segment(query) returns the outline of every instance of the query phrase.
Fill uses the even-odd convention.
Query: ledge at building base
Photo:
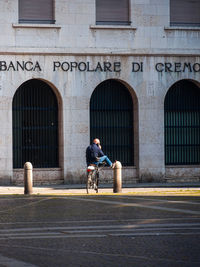
[[[149,195],[158,195],[162,196],[173,195],[191,195],[200,196],[200,183],[173,183],[169,184],[163,183],[150,183],[152,184],[144,183],[138,184],[129,184],[129,186],[123,185],[123,194],[144,195],[148,196]],[[34,186],[34,195],[53,195],[82,194],[86,194],[85,185],[81,184],[75,185],[62,185],[40,186]],[[0,186],[0,195],[9,195],[24,194],[24,186]],[[101,185],[99,189],[99,195],[104,194],[117,194],[113,192],[112,184],[105,185]]]
[[[154,176],[138,177],[138,172],[136,167],[126,167],[122,168],[123,185],[135,184],[142,183],[160,183],[162,182],[167,183],[171,183],[200,182],[200,166],[179,166],[167,166],[165,169],[165,175],[161,177],[157,176],[157,177]],[[62,169],[58,168],[54,168],[50,169],[34,169],[33,172],[34,177],[33,181],[33,185],[45,185],[76,184],[85,184],[86,180],[86,170],[82,169],[80,173],[72,173],[68,172],[68,176],[63,179],[63,173]],[[23,185],[24,182],[23,177],[23,169],[14,169],[10,175],[3,175],[0,179],[0,185]],[[113,183],[113,171],[109,168],[105,168],[101,170],[100,177],[100,184],[105,184],[105,185]]]
[[[41,185],[58,184],[62,184],[64,183],[64,179],[60,178],[63,177],[61,168],[43,169],[34,169],[33,167],[33,185]],[[13,172],[13,178],[11,182],[12,185],[21,185],[24,183],[23,176],[24,178],[23,174],[24,170],[22,169],[14,169]]]

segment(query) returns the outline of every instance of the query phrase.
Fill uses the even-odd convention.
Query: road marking
[[[150,223],[152,224],[126,224],[106,225],[96,225],[76,226],[56,227],[46,227],[24,228],[6,229],[2,229],[1,228],[0,233],[15,233],[26,232],[26,233],[34,231],[34,232],[41,231],[60,231],[67,230],[67,231],[74,230],[96,229],[94,230],[103,229],[122,229],[145,229],[151,227],[155,228],[162,227],[166,227],[170,229],[170,227],[184,227],[188,228],[190,227],[192,229],[191,227],[200,227],[200,223],[174,223],[168,224],[170,223],[163,224],[165,223],[159,224],[154,223],[156,224]]]
[[[133,199],[141,200],[145,200],[154,202],[173,203],[181,204],[196,205],[200,205],[200,202],[189,201],[185,201],[171,200],[158,199],[154,198],[137,197],[132,197],[134,198],[123,196],[116,196],[119,198],[126,199],[135,200]],[[113,198],[117,197],[115,196],[108,196]]]
[[[154,232],[156,233],[152,232],[154,233],[125,233],[119,234],[121,233],[117,234],[110,234],[113,236],[161,236],[165,235],[163,236],[170,235],[168,236],[173,235],[178,235],[176,236],[181,235],[200,235],[200,232],[189,233],[183,232],[179,232],[175,233],[171,232]]]
[[[108,232],[111,234],[114,232],[130,232],[132,231],[137,232],[145,230],[146,231],[158,231],[169,230],[167,231],[176,230],[189,230],[187,231],[196,230],[200,230],[200,227],[194,227],[190,229],[187,228],[189,227],[173,227],[167,228],[165,227],[161,228],[163,227],[154,229],[156,228],[142,229],[143,228],[135,229],[131,229],[133,228],[127,229],[100,229],[90,230],[92,229],[86,230],[70,230],[54,232],[43,232],[37,233],[39,232],[27,233],[8,233],[0,234],[0,237],[14,237],[25,236],[29,235],[30,237],[33,236],[39,235],[44,236],[51,236],[58,235],[62,236],[64,234],[68,234],[87,233],[104,233]],[[190,233],[192,233],[191,231]]]
[[[169,224],[154,224],[135,224],[113,225],[93,225],[81,226],[59,227],[48,227],[32,228],[8,229],[0,230],[0,240],[9,239],[39,239],[70,238],[93,238],[98,237],[100,238],[110,236],[145,236],[172,235],[189,235],[200,234],[200,223],[183,223],[179,224],[175,223]],[[172,232],[172,231],[176,230],[176,233]]]
[[[11,258],[10,258],[3,256],[0,253],[0,265],[2,265],[8,267],[36,267],[38,266],[29,263],[23,262],[25,261],[21,261]]]
[[[0,225],[28,225],[32,224],[36,225],[41,224],[43,225],[48,224],[56,224],[54,225],[63,224],[74,224],[87,223],[85,224],[92,223],[101,223],[112,222],[110,223],[116,222],[120,223],[121,222],[140,222],[145,223],[154,222],[169,221],[173,220],[174,221],[178,221],[189,220],[194,221],[198,220],[199,222],[200,218],[198,217],[183,217],[179,218],[173,217],[175,218],[169,217],[170,218],[166,217],[167,218],[151,218],[145,219],[147,218],[141,219],[122,219],[124,218],[118,219],[108,219],[92,220],[94,219],[88,220],[73,220],[55,221],[36,221],[38,222],[33,221],[29,221],[13,222],[0,222]]]
[[[171,212],[176,212],[183,213],[187,214],[200,215],[200,211],[195,211],[183,209],[173,208],[162,207],[153,205],[149,206],[147,205],[134,203],[124,202],[115,201],[107,200],[93,199],[89,198],[71,197],[65,197],[66,199],[70,199],[80,201],[93,202],[107,204],[113,205],[117,205],[131,207],[138,207],[150,209],[166,211]]]
[[[0,211],[0,213],[7,213],[12,212],[17,210],[15,209],[19,209],[24,208],[26,207],[35,205],[41,202],[49,200],[54,198],[55,197],[51,197],[47,198],[44,198],[37,201],[31,202],[32,203],[27,203],[23,205],[19,206],[14,206],[14,208],[7,209],[3,210]]]
[[[33,239],[55,239],[59,238],[57,239],[68,238],[98,238],[107,237],[107,235],[99,234],[100,235],[96,234],[96,235],[83,234],[81,235],[42,235],[36,236],[38,235],[30,236],[18,236],[14,237],[16,236],[6,237],[0,237],[0,240],[16,240]]]
[[[142,204],[126,202],[114,201],[109,200],[105,200],[86,198],[79,197],[73,196],[75,197],[69,196],[71,197],[62,197],[62,199],[68,199],[81,201],[94,202],[107,204],[114,205],[126,206],[133,207],[139,207],[151,209],[158,210],[166,211],[183,213],[187,214],[200,215],[200,212],[186,209],[182,210],[184,209],[171,208],[163,207],[152,205],[151,206]],[[44,201],[47,201],[53,199],[60,198],[59,196],[55,196],[53,197],[47,197],[40,199],[40,200],[25,204],[21,206],[16,206],[13,208],[5,210],[0,211],[0,213],[7,213],[17,210],[15,209],[19,209],[24,208],[28,206],[32,206]],[[164,200],[158,200],[158,202],[164,202]],[[153,199],[155,200],[150,199],[148,200],[155,201],[157,200]],[[123,198],[127,198],[122,196],[121,196]],[[113,197],[117,197],[115,196],[110,196]],[[135,198],[138,199],[142,199],[140,198]],[[31,200],[33,199],[32,197]]]
[[[12,196],[14,197],[10,196],[12,197],[2,197],[2,195],[0,195],[0,198],[1,202],[5,200],[7,201],[9,200],[13,201],[14,200],[31,200],[42,199],[45,197],[43,196],[32,196],[34,195],[22,197],[18,197]]]
[[[44,230],[48,231],[53,230],[64,230],[83,229],[99,229],[104,228],[108,229],[117,228],[128,228],[128,229],[132,228],[136,228],[141,227],[139,228],[160,227],[180,227],[178,226],[185,227],[195,227],[200,226],[200,223],[170,223],[172,224],[167,223],[163,224],[165,223],[158,224],[154,223],[148,224],[143,223],[141,224],[126,224],[106,225],[91,225],[81,226],[83,225],[78,226],[74,226],[56,227],[34,227],[28,228],[2,229],[1,228],[0,233],[5,232],[19,232],[26,231],[24,232],[33,231],[39,231]]]
[[[175,233],[171,232],[161,232],[139,233],[131,232],[129,233],[120,233],[114,234],[116,233],[98,234],[87,234],[61,235],[57,234],[57,235],[43,235],[23,236],[18,236],[4,237],[0,237],[0,240],[25,240],[31,239],[29,240],[36,239],[57,239],[76,238],[104,238],[109,237],[124,236],[128,237],[137,236],[135,237],[142,236],[155,236],[160,237],[158,236],[177,235],[175,236],[184,235],[190,235],[188,236],[195,235],[200,235],[200,232],[193,232],[189,233],[183,232],[179,232]]]

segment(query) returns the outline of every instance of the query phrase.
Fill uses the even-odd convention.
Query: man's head
[[[96,145],[100,145],[100,140],[97,138],[96,137],[93,141],[93,143],[98,144]]]

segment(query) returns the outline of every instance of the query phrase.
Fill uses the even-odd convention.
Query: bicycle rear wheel
[[[99,172],[98,170],[95,174],[95,184],[94,188],[97,194],[98,192],[99,178]]]
[[[93,174],[94,176],[93,172],[91,172],[87,175],[86,188],[87,194],[95,192],[94,191],[94,187]]]
[[[86,187],[87,193],[87,194],[92,193],[94,193],[94,190],[97,194],[98,192],[98,179],[99,181],[98,176],[99,175],[98,171],[95,170],[94,172],[90,172],[87,177]]]

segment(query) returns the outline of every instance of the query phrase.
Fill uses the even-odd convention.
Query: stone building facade
[[[200,181],[200,111],[199,107],[200,85],[200,28],[199,1],[163,0],[133,0],[127,1],[111,0],[107,1],[83,0],[46,0],[42,1],[2,0],[0,4],[0,105],[1,131],[0,142],[0,184],[17,184],[23,181],[23,164],[27,161],[33,161],[35,183],[84,183],[86,166],[85,159],[85,150],[93,137],[103,137],[108,133],[103,129],[112,128],[112,116],[106,126],[91,127],[91,99],[95,90],[104,90],[102,94],[111,96],[113,102],[122,100],[108,89],[115,85],[122,91],[127,91],[131,102],[131,125],[127,126],[131,134],[122,141],[125,132],[120,133],[122,139],[115,141],[107,141],[107,148],[102,147],[111,158],[120,160],[129,149],[129,160],[123,164],[123,183],[131,183],[145,181]],[[102,175],[104,183],[112,179],[112,170],[105,168]],[[184,2],[183,8],[179,12],[189,12],[188,16],[176,16],[177,5]],[[124,146],[124,150],[112,157],[108,142],[112,142],[112,152]],[[45,106],[45,100],[55,102],[54,107]],[[126,107],[116,109],[112,114],[125,112]],[[116,136],[121,125],[119,121],[115,126]],[[99,94],[94,101],[101,103]],[[110,139],[114,140],[115,134],[111,133]],[[44,110],[49,112],[48,116],[44,115]],[[92,136],[92,131],[99,136]],[[48,7],[40,6],[42,2]],[[38,16],[38,5],[41,12]],[[109,112],[108,104],[106,116]],[[174,117],[168,122],[170,116]],[[106,85],[108,80],[111,85]],[[172,104],[174,98],[176,103]]]

